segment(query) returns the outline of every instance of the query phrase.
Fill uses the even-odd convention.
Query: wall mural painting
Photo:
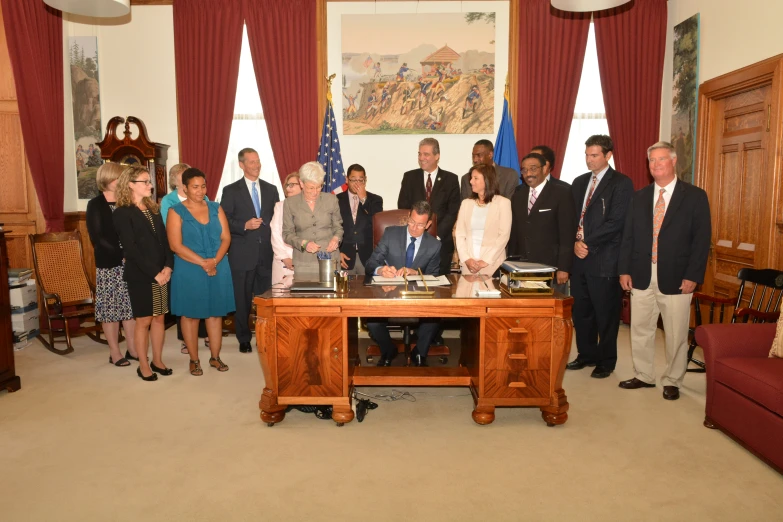
[[[699,15],[698,13],[674,27],[673,78],[673,102],[671,136],[671,141],[677,155],[677,162],[676,167],[678,179],[693,183],[694,176],[696,137],[699,57]]]
[[[69,54],[75,143],[74,149],[77,173],[78,195],[80,199],[91,199],[97,195],[96,174],[98,168],[102,163],[100,150],[96,144],[102,140],[102,127],[101,118],[97,37],[87,36],[69,37]]]
[[[342,98],[344,135],[392,134],[490,134],[494,132],[495,62],[495,12],[475,13],[342,15],[342,96],[335,94],[335,100]]]

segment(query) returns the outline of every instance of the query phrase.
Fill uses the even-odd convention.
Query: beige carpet
[[[660,389],[620,390],[616,382],[631,377],[627,327],[620,327],[621,354],[617,372],[603,382],[589,378],[589,369],[567,373],[564,385],[571,407],[566,425],[548,429],[536,409],[498,409],[495,424],[481,427],[471,421],[472,399],[465,388],[410,389],[417,401],[382,402],[361,424],[354,421],[342,428],[299,412],[288,413],[284,422],[270,429],[259,420],[258,401],[263,379],[256,354],[239,354],[235,339],[227,339],[222,359],[232,368],[225,375],[205,366],[203,378],[187,374],[187,356],[180,354],[171,329],[164,358],[176,373],[149,384],[137,378],[134,369],[109,366],[107,348],[79,338],[75,353],[62,357],[50,353],[37,343],[15,354],[17,371],[23,381],[20,393],[0,392],[0,521],[144,521],[259,520],[423,521],[619,520],[783,520],[783,477],[724,435],[702,427],[705,397],[704,374],[688,374],[680,401],[663,401]],[[662,368],[662,344],[659,338],[658,368]],[[391,390],[363,388],[374,394]]]

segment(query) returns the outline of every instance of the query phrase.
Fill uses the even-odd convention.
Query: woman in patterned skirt
[[[102,192],[88,203],[86,213],[86,224],[93,247],[96,266],[96,287],[95,320],[101,323],[110,351],[110,363],[116,366],[130,366],[128,359],[138,360],[134,343],[134,335],[135,325],[126,283],[123,278],[123,254],[117,233],[113,225],[112,214],[116,206],[115,191],[118,179],[123,170],[121,164],[108,162],[98,169],[96,177],[97,188]],[[119,321],[122,321],[127,344],[125,357],[122,356],[119,346]]]
[[[152,198],[152,182],[150,174],[145,168],[138,165],[132,165],[125,168],[117,183],[117,207],[112,217],[125,255],[124,279],[127,283],[133,314],[136,320],[135,343],[139,361],[137,373],[142,380],[150,381],[158,379],[156,373],[169,376],[174,372],[163,363],[162,356],[165,331],[164,317],[168,310],[168,283],[172,274],[173,259],[158,206]],[[147,355],[148,340],[152,345],[152,362],[148,364]]]

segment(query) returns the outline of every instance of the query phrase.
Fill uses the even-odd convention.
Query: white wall
[[[105,20],[67,15],[63,16],[64,57],[68,57],[68,36],[98,36],[100,94],[103,132],[109,119],[115,116],[136,116],[146,124],[148,135],[152,141],[169,145],[167,164],[172,165],[179,161],[172,6],[133,6],[130,16]],[[64,208],[66,212],[86,209],[87,200],[78,200],[74,151],[74,138],[69,65],[64,62],[65,152],[65,179]]]
[[[700,46],[699,83],[771,57],[783,53],[783,39],[780,33],[780,23],[783,18],[783,1],[776,0],[668,0],[667,42],[662,91],[661,134],[662,139],[670,139],[672,106],[672,61],[673,27],[697,13],[700,13]]]
[[[494,142],[501,121],[503,102],[503,88],[507,72],[509,31],[508,1],[489,2],[479,1],[449,2],[331,2],[327,4],[327,38],[328,54],[327,71],[338,75],[332,88],[337,127],[340,134],[342,158],[345,165],[358,163],[365,167],[368,177],[368,190],[384,197],[384,209],[395,209],[403,172],[419,167],[417,161],[418,142],[428,135],[405,135],[347,136],[342,134],[342,98],[339,87],[342,70],[341,49],[341,14],[468,12],[496,12],[495,59],[496,69],[495,104],[495,126],[493,134],[468,134],[464,135],[440,134],[434,136],[439,140],[441,152],[440,167],[462,176],[471,165],[471,152],[474,143],[481,139],[488,139]]]

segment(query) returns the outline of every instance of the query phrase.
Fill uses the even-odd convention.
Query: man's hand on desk
[[[396,271],[396,276],[410,275],[416,275],[419,273],[415,270],[410,268],[407,268],[403,267]]]
[[[381,267],[378,273],[378,275],[379,275],[383,277],[389,277],[389,278],[397,276],[397,270],[394,266],[390,266],[386,265]]]

